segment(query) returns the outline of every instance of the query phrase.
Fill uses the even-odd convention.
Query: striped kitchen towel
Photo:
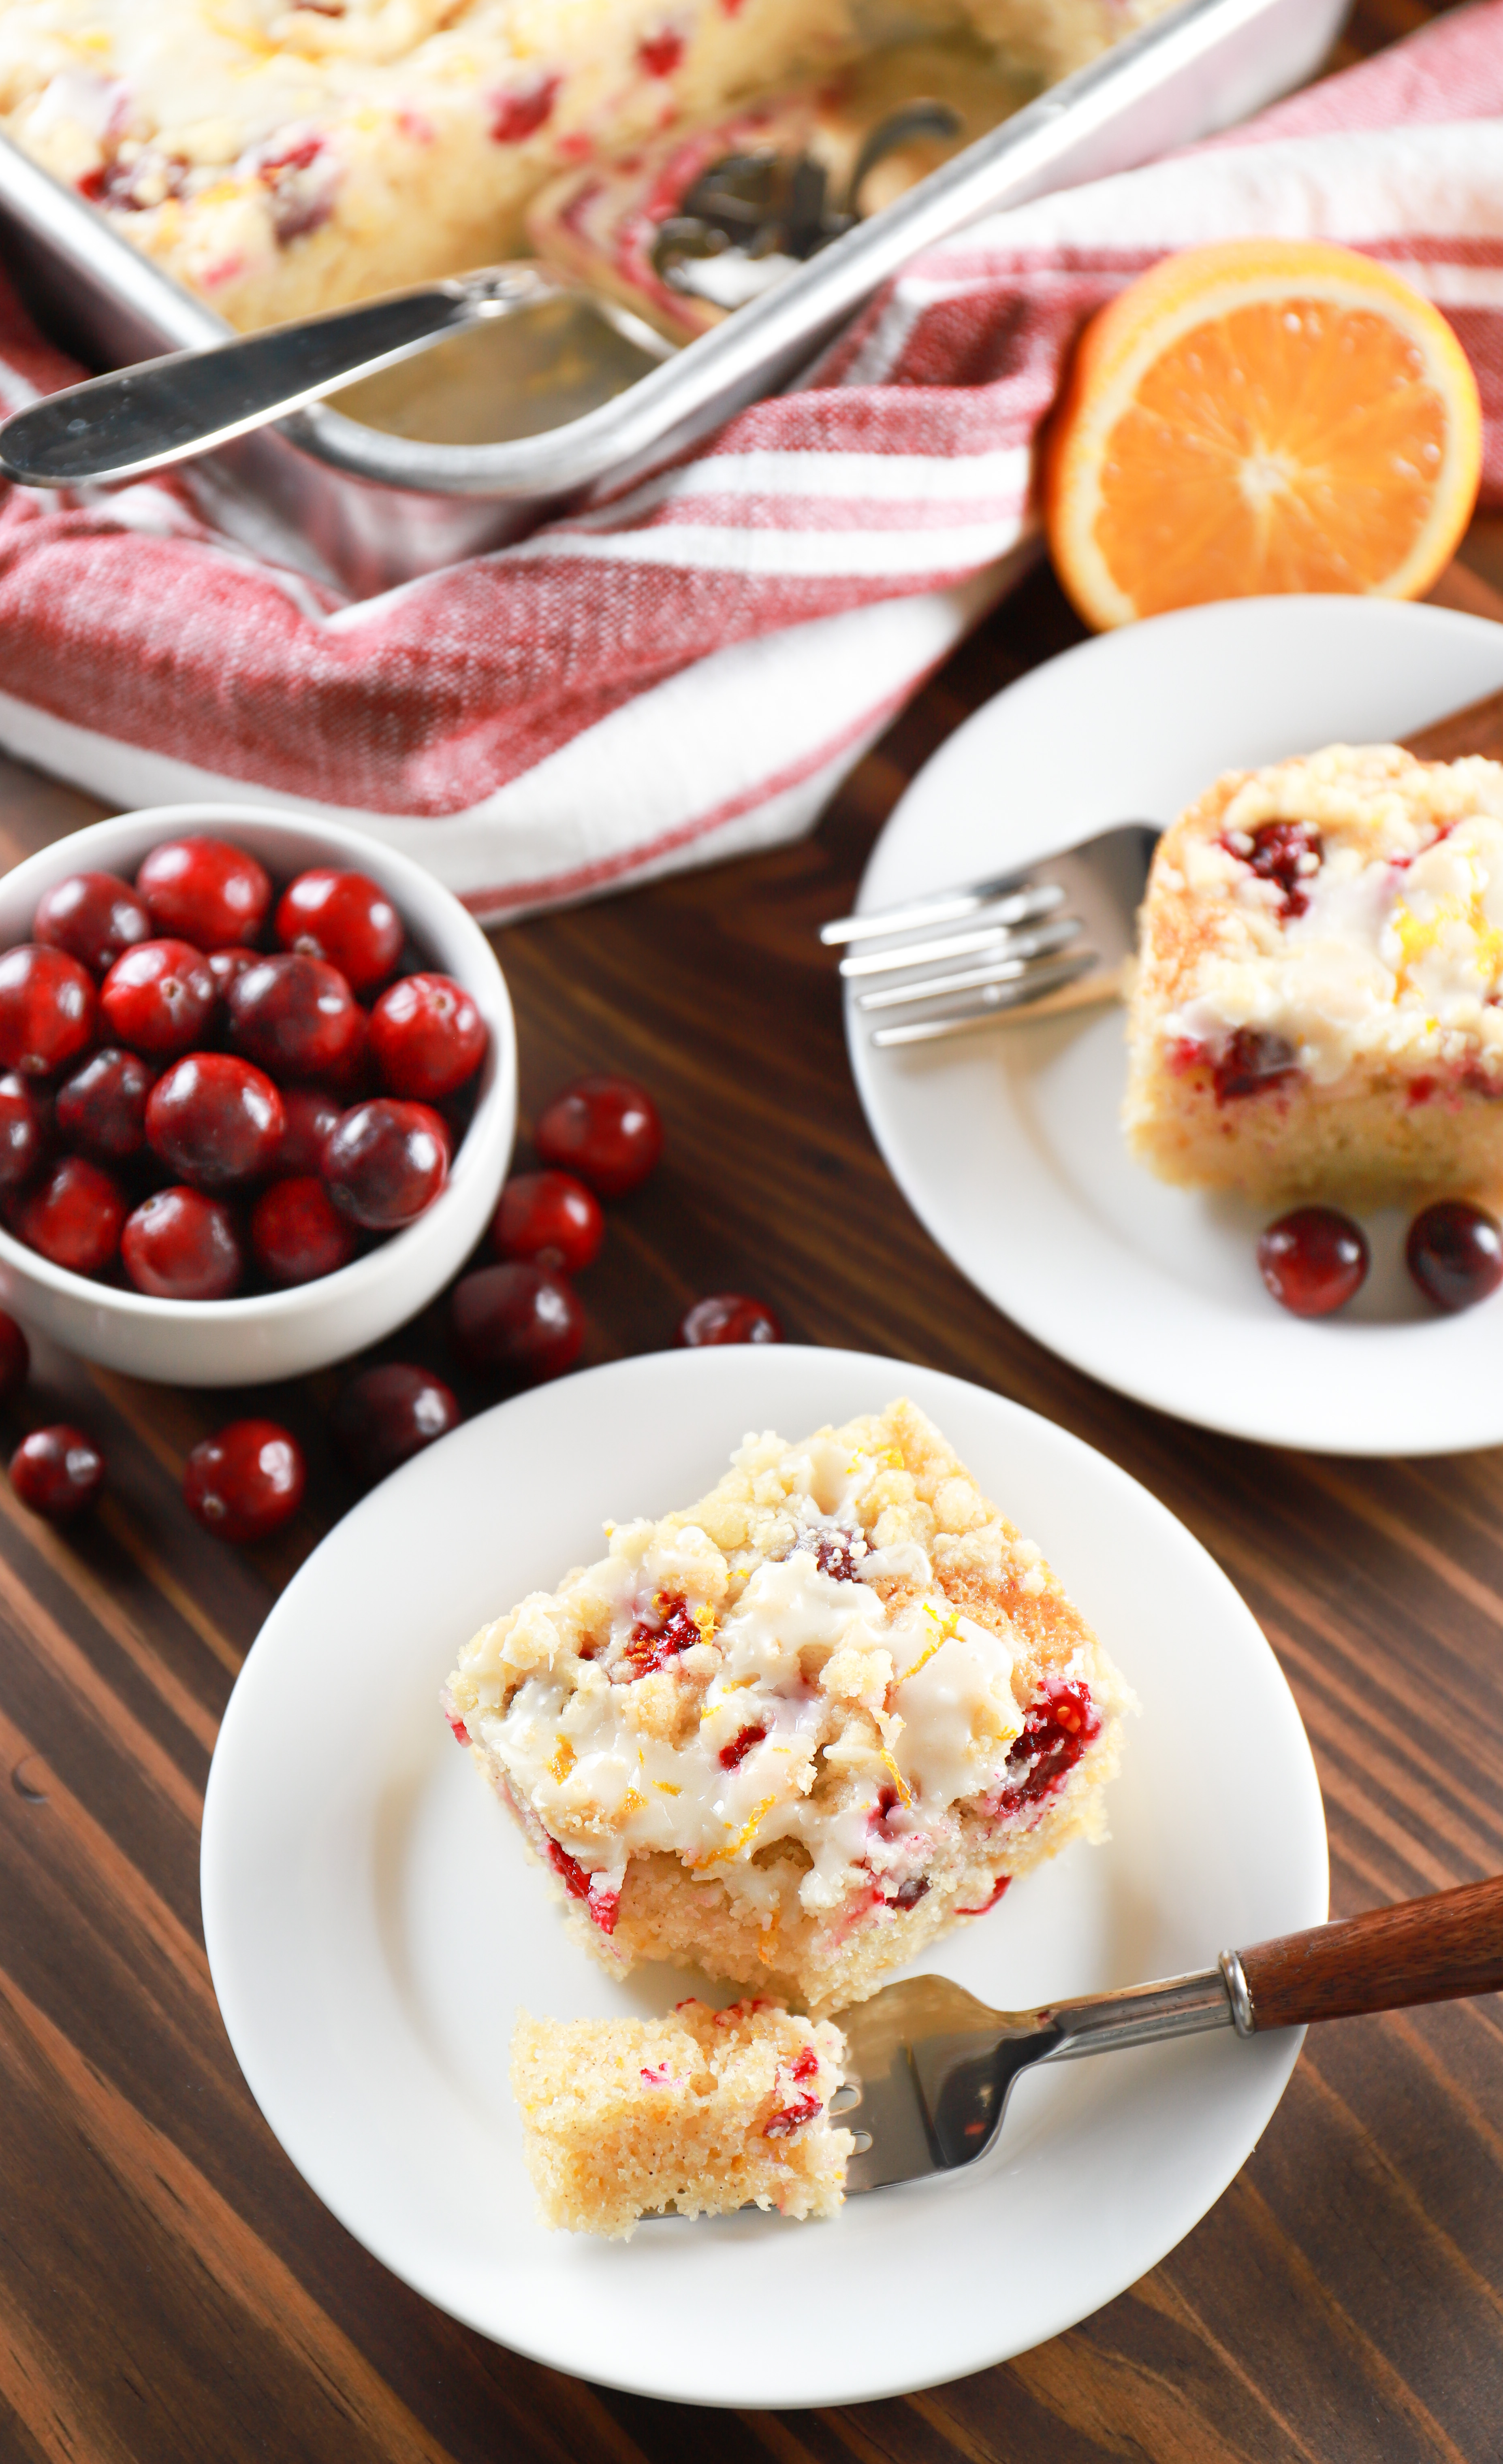
[[[81,499],[13,489],[0,498],[0,743],[121,805],[233,798],[350,821],[426,863],[483,918],[499,919],[790,838],[808,827],[845,773],[1028,556],[1034,445],[1080,324],[1112,292],[1170,249],[1254,232],[1339,239],[1397,266],[1450,318],[1478,373],[1487,425],[1484,498],[1503,502],[1503,0],[1484,0],[1231,134],[1139,171],[1057,194],[973,228],[891,283],[801,388],[748,409],[674,467],[502,549],[357,603],[215,535],[171,478]],[[11,410],[75,375],[0,295],[0,404]]]

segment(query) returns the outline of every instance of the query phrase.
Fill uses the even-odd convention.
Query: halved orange
[[[1295,591],[1419,597],[1452,555],[1475,503],[1481,458],[1481,414],[1475,379],[1452,330],[1436,309],[1382,264],[1325,242],[1270,239],[1219,243],[1163,259],[1099,312],[1083,335],[1045,451],[1045,516],[1050,546],[1064,587],[1088,623],[1102,629],[1162,610],[1237,596]]]

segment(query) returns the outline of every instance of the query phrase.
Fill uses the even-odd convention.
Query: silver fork
[[[845,2184],[850,2194],[968,2167],[986,2154],[998,2135],[1013,2085],[1036,2065],[1226,2028],[1245,2038],[1274,2029],[1503,1991],[1503,1876],[1494,1878],[1222,1954],[1216,1965],[1193,1974],[1017,2013],[996,2012],[944,1978],[925,1977],[900,1982],[835,2015],[848,2040],[847,2083],[831,2098],[831,2113],[851,2117],[856,2143]]]
[[[1136,921],[1160,825],[1130,821],[1011,872],[895,906],[837,919],[821,927],[821,942],[849,950],[839,965],[862,1014],[916,1010],[923,1013],[875,1026],[872,1041],[882,1047],[934,1041],[1009,1018],[1033,1018],[1122,997],[1136,936]]]

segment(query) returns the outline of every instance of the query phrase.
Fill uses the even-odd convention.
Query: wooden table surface
[[[255,1551],[222,1548],[188,1520],[177,1485],[188,1446],[251,1400],[133,1385],[38,1345],[33,1388],[0,1421],[7,1452],[26,1424],[77,1418],[107,1449],[111,1485],[99,1512],[64,1535],[35,1521],[0,1480],[0,2458],[72,2464],[199,2464],[268,2456],[282,2464],[424,2464],[497,2457],[621,2464],[716,2451],[732,2459],[1200,2464],[1385,2464],[1503,2457],[1503,2010],[1495,1999],[1336,2026],[1311,2039],[1273,2123],[1230,2190],[1168,2260],[1081,2327],[999,2369],[911,2399],[817,2413],[709,2413],[605,2392],[519,2360],[428,2306],[353,2242],[303,2185],[257,2115],[222,2031],[201,1941],[196,1837],[211,1747],[234,1675],[280,1585],[353,1499],[325,1438],[333,1375],[254,1398],[303,1435],[313,1466],[308,1502],[292,1530]],[[737,1287],[765,1296],[794,1339],[873,1350],[968,1375],[1050,1416],[1134,1472],[1208,1545],[1251,1603],[1293,1686],[1317,1760],[1331,1834],[1334,1913],[1436,1888],[1503,1867],[1503,1455],[1362,1463],[1265,1450],[1177,1424],[1109,1393],[1041,1350],[964,1284],[912,1219],[875,1153],[851,1087],[832,977],[812,927],[847,906],[873,836],[913,771],[978,701],[1079,635],[1048,573],[1040,571],[984,626],[861,766],[814,838],[798,847],[510,930],[499,942],[519,1019],[523,1129],[558,1085],[587,1067],[626,1068],[656,1091],[668,1129],[663,1167],[613,1213],[606,1251],[582,1279],[593,1360],[662,1347],[694,1296]],[[0,849],[7,862],[96,816],[88,799],[0,763]],[[1372,0],[1351,39],[1372,49],[1427,13],[1405,0]],[[442,1330],[425,1320],[386,1353],[443,1361]],[[1497,569],[1495,534],[1479,525],[1468,552],[1474,570]],[[1503,610],[1462,572],[1448,595]],[[901,2335],[901,2287],[875,2289]]]

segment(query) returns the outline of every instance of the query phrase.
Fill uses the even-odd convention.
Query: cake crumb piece
[[[796,2016],[770,1999],[742,2000],[719,2012],[692,1997],[662,2019],[547,2020],[519,2013],[513,2038],[510,2079],[522,2117],[527,2166],[546,2226],[626,2239],[644,2214],[673,2210],[689,2216],[733,2211],[749,2202],[797,2219],[832,2214],[841,2204],[852,2135],[829,2122],[829,2101],[841,2083],[845,2043],[835,2025]]]

